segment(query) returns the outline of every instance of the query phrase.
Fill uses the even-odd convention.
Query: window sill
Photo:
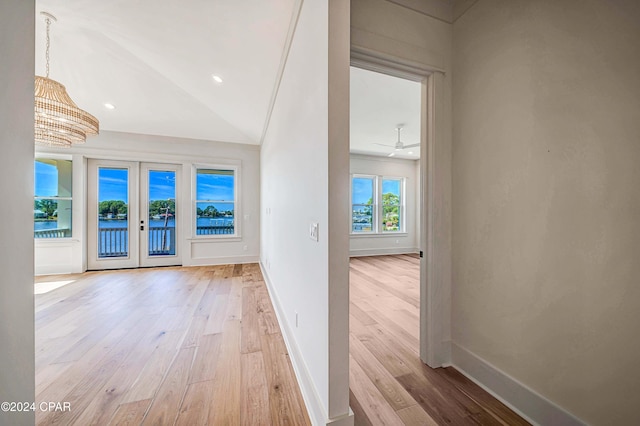
[[[75,243],[79,243],[80,240],[69,237],[64,238],[34,238],[34,245],[38,246],[55,245],[61,245]]]
[[[381,238],[390,237],[406,237],[409,235],[407,232],[395,231],[389,231],[384,233],[377,233],[373,232],[367,233],[350,233],[350,237],[361,238],[368,238],[383,237]]]

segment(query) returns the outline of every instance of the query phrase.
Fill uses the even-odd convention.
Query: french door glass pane
[[[129,257],[129,231],[128,206],[129,170],[124,168],[118,168],[98,167],[98,258]]]
[[[148,178],[148,198],[149,202],[148,209],[148,232],[149,236],[148,247],[148,255],[153,256],[176,255],[176,210],[175,206],[176,192],[176,172],[172,171],[150,170]]]

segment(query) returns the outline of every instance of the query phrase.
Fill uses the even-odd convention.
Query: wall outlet
[[[248,250],[248,246],[246,245],[244,245],[243,248],[244,251],[247,251]]]
[[[309,231],[309,237],[316,242],[319,241],[318,228],[319,224],[317,222],[313,222],[310,224]]]

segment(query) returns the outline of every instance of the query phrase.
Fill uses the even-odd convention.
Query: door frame
[[[139,214],[139,162],[133,161],[110,160],[102,159],[88,159],[87,164],[87,266],[89,270],[97,270],[127,268],[139,268],[139,234],[138,230]],[[99,194],[98,189],[98,171],[100,167],[119,168],[125,168],[129,171],[128,176],[128,199],[127,218],[129,223],[128,230],[128,256],[116,258],[99,258],[97,253],[98,243],[98,200]]]
[[[420,256],[420,359],[432,368],[442,367],[451,363],[451,326],[450,322],[451,302],[451,266],[452,226],[451,205],[452,145],[451,134],[447,127],[450,114],[445,107],[445,72],[441,69],[430,67],[366,49],[361,49],[351,46],[351,65],[360,68],[414,81],[421,83],[420,182],[420,234],[419,238]]]
[[[182,216],[184,209],[182,205],[181,193],[182,165],[175,163],[167,163],[136,160],[132,161],[95,158],[87,158],[87,194],[86,203],[87,219],[87,270],[99,270],[163,266],[177,266],[182,265],[181,251],[181,242],[184,222]],[[97,215],[98,186],[97,171],[100,167],[123,168],[129,169],[128,194],[129,245],[127,257],[115,258],[98,258],[97,253],[97,242],[98,228]],[[148,224],[146,219],[148,199],[148,178],[145,174],[150,170],[174,171],[176,178],[175,186],[176,206],[176,255],[148,257]],[[140,225],[144,225],[144,230],[140,229]],[[144,224],[140,222],[144,216]]]

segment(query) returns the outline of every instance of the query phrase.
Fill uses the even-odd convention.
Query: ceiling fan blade
[[[382,146],[395,148],[395,145],[391,145],[378,143],[374,143],[372,144]]]
[[[420,143],[415,143],[417,144],[403,145],[403,149],[411,148],[420,146]]]

